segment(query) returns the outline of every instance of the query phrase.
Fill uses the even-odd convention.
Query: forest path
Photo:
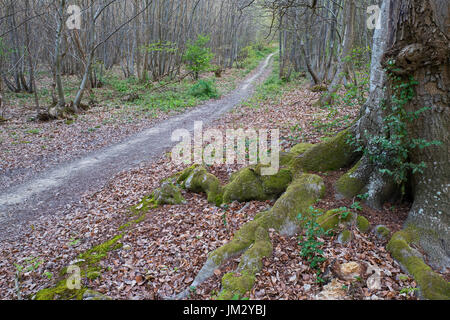
[[[0,241],[12,240],[20,236],[33,220],[45,215],[58,214],[69,204],[79,202],[84,193],[97,190],[107,183],[109,179],[120,172],[134,168],[145,162],[151,161],[159,157],[175,145],[171,140],[172,131],[182,128],[193,132],[194,121],[202,121],[207,124],[217,119],[222,115],[252,96],[255,82],[265,79],[270,72],[269,64],[274,54],[272,54],[263,61],[252,75],[242,82],[236,90],[221,99],[204,104],[190,111],[167,120],[149,129],[143,131],[119,143],[91,153],[83,158],[58,165],[19,184],[0,194]]]

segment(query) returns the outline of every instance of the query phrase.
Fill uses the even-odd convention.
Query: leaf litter
[[[165,206],[149,211],[143,220],[126,231],[121,241],[123,246],[100,261],[100,277],[93,280],[84,279],[84,284],[90,288],[116,299],[140,299],[157,300],[179,293],[189,286],[205,262],[209,253],[228,242],[239,227],[251,220],[258,213],[271,207],[273,202],[232,203],[227,210],[208,204],[205,196],[182,191],[188,204],[173,206]],[[45,216],[35,222],[21,240],[1,243],[0,248],[0,285],[1,299],[17,299],[17,289],[14,282],[18,265],[26,263],[27,259],[34,258],[41,262],[36,268],[21,275],[20,289],[23,297],[30,297],[38,291],[55,283],[59,271],[77,258],[79,254],[117,235],[119,227],[131,219],[129,209],[159,186],[159,182],[183,169],[174,165],[165,154],[159,160],[122,173],[112,178],[106,186],[96,192],[87,192],[79,203],[68,207],[55,217]],[[231,128],[280,128],[283,149],[287,150],[297,143],[303,142],[318,143],[324,135],[313,123],[330,121],[329,111],[312,106],[319,96],[305,88],[298,88],[283,95],[280,103],[266,103],[257,108],[250,106],[241,106],[209,126],[224,131]],[[328,260],[321,266],[324,271],[333,263],[343,263],[352,261],[373,266],[381,270],[381,285],[371,290],[363,283],[356,281],[342,282],[342,287],[347,289],[344,299],[415,299],[415,282],[403,272],[386,250],[384,244],[371,234],[366,235],[354,230],[354,239],[348,246],[337,244],[335,238],[325,239],[324,252]],[[309,268],[299,255],[298,237],[285,238],[271,231],[274,250],[272,257],[264,259],[263,268],[257,276],[255,287],[247,296],[251,299],[291,299],[295,300],[314,299],[323,288],[316,280],[314,271]],[[232,259],[214,273],[213,277],[197,288],[193,288],[189,299],[214,299],[220,289],[221,276],[237,267],[240,259]],[[364,207],[361,214],[367,217],[373,225],[384,223],[394,230],[400,228],[408,208],[400,208],[393,219],[391,207],[378,212]],[[233,172],[243,167],[239,165],[223,166],[214,165],[207,169],[225,183]],[[331,198],[330,192],[317,206],[324,208],[334,208],[346,205]],[[337,117],[356,118],[358,112],[356,108],[339,109]],[[328,186],[344,172],[337,172],[323,176]],[[344,124],[333,125],[330,134],[343,130]]]

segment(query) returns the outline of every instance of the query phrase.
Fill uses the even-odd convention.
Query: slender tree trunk
[[[355,26],[356,10],[356,5],[354,0],[349,0],[347,9],[345,13],[347,17],[346,24],[346,29],[344,37],[343,47],[336,73],[328,89],[328,92],[324,94],[320,101],[321,105],[329,104],[332,100],[332,96],[339,88],[339,86],[344,78],[345,73],[348,69],[348,66],[350,62],[349,57],[352,51],[354,42],[355,34],[354,30]]]
[[[66,0],[60,0],[59,13],[56,36],[55,39],[55,67],[54,65],[55,73],[55,81],[57,94],[58,98],[58,102],[57,109],[61,109],[65,107],[66,102],[65,101],[64,91],[61,76],[61,65],[62,59],[61,52],[62,34],[64,22],[64,15]]]

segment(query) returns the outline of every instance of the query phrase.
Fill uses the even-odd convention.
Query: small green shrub
[[[219,94],[217,89],[213,81],[207,80],[199,80],[198,82],[193,85],[189,91],[189,94],[194,97],[204,99],[209,99],[213,98],[215,99],[219,97]]]
[[[299,219],[304,226],[305,230],[305,234],[302,236],[300,238],[299,246],[301,247],[300,256],[303,258],[305,258],[311,269],[315,270],[317,277],[317,282],[320,283],[325,281],[321,278],[321,264],[328,259],[324,256],[324,252],[322,247],[325,243],[318,239],[328,234],[317,222],[317,218],[322,215],[322,212],[310,206],[309,213],[303,215],[300,213],[297,218]]]
[[[196,41],[188,44],[186,52],[183,57],[183,61],[187,64],[187,69],[194,73],[194,79],[198,80],[200,72],[204,71],[209,69],[211,65],[211,61],[214,57],[214,54],[210,51],[212,50],[206,47],[206,46],[210,40],[210,36],[199,35]]]

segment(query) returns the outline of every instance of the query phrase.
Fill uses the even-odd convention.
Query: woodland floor
[[[237,89],[216,100],[209,100],[183,113],[173,115],[166,120],[161,120],[149,128],[143,128],[136,134],[127,137],[115,144],[113,139],[105,136],[104,144],[110,139],[110,143],[104,148],[98,149],[51,167],[46,170],[41,170],[37,167],[29,169],[29,176],[23,182],[12,185],[0,192],[0,241],[23,237],[29,227],[38,217],[46,215],[64,215],[77,207],[84,193],[88,194],[98,190],[114,176],[122,171],[137,167],[143,163],[156,160],[163,154],[170,151],[175,144],[171,139],[172,134],[175,130],[183,128],[193,132],[194,121],[203,121],[204,124],[208,124],[252,96],[254,84],[265,78],[270,71],[270,55],[244,80],[236,83]],[[70,130],[66,130],[63,140],[67,140],[70,136]],[[53,152],[46,154],[57,159],[62,158]],[[78,135],[80,131],[75,128],[72,132],[73,137]],[[74,149],[83,152],[82,148],[78,147]],[[161,105],[167,101],[160,101]]]
[[[90,152],[119,142],[158,123],[185,112],[190,107],[189,103],[184,107],[165,109],[153,108],[149,110],[135,102],[124,103],[123,98],[127,97],[128,93],[115,90],[118,84],[114,84],[95,91],[97,102],[92,105],[90,109],[71,120],[59,120],[42,123],[34,121],[35,113],[32,99],[17,99],[17,96],[10,95],[9,107],[2,109],[0,115],[9,121],[0,122],[0,145],[2,149],[0,156],[0,192],[36,174],[63,162],[84,156]],[[218,90],[223,96],[235,89],[236,85],[245,78],[246,74],[239,69],[227,69],[220,78],[214,79]],[[39,80],[41,86],[50,87],[50,79],[44,78]],[[68,81],[73,87],[77,81],[76,77],[68,77]],[[185,89],[167,87],[167,91]],[[212,73],[201,76],[205,78],[213,77]],[[70,87],[67,91],[71,94]]]
[[[156,300],[176,294],[188,287],[207,259],[208,253],[229,241],[237,229],[261,211],[272,206],[273,202],[232,203],[228,209],[218,208],[207,203],[205,196],[182,191],[188,204],[176,206],[164,206],[150,211],[143,220],[127,231],[122,240],[123,248],[113,251],[100,263],[102,268],[101,277],[94,280],[83,279],[85,285],[114,299],[145,299]],[[15,264],[27,265],[26,259],[33,258],[43,262],[34,270],[23,274],[20,286],[23,297],[30,297],[39,290],[54,284],[58,273],[81,253],[119,234],[118,228],[132,219],[128,209],[159,186],[159,181],[183,169],[174,165],[165,154],[158,161],[148,162],[135,169],[125,171],[111,178],[107,185],[96,192],[85,194],[79,204],[73,207],[64,215],[44,217],[31,226],[20,241],[4,241],[0,246],[0,299],[18,299],[14,282],[16,269]],[[257,106],[239,106],[208,126],[223,130],[233,127],[280,128],[283,150],[301,142],[317,143],[327,136],[339,131],[349,123],[335,119],[356,119],[359,107],[342,108],[330,118],[330,111],[313,106],[319,95],[302,86],[292,89],[275,99]],[[324,269],[334,261],[368,263],[382,269],[382,289],[371,291],[363,284],[359,285],[341,282],[351,288],[346,294],[345,299],[416,299],[414,295],[404,291],[416,286],[415,282],[402,272],[385,248],[386,243],[377,239],[374,234],[362,234],[355,231],[355,239],[347,246],[337,244],[334,237],[325,239],[324,251],[327,258]],[[297,237],[286,238],[271,232],[274,249],[273,257],[264,260],[264,267],[257,277],[256,285],[248,297],[252,299],[312,299],[323,289],[315,281],[314,272],[301,260]],[[378,212],[365,207],[358,214],[366,216],[373,226],[385,224],[394,232],[400,229],[409,209],[407,203],[396,206],[388,206]],[[239,259],[229,262],[205,283],[192,292],[191,299],[213,299],[220,289],[220,279],[225,273],[235,269]],[[326,180],[327,196],[319,202],[318,207],[332,209],[352,205],[352,201],[335,201],[332,192],[332,183],[345,172],[339,171],[326,174],[318,173]],[[99,143],[123,135],[142,129],[138,123],[129,127],[113,126],[105,128],[103,134],[95,133]],[[73,143],[72,148],[80,151],[89,146],[87,142],[81,143],[54,122],[55,130],[60,130],[65,142],[55,148],[63,153],[67,144]],[[214,166],[207,168],[225,183],[232,172],[240,169],[238,165],[228,166]],[[324,133],[323,124],[331,124]],[[19,161],[32,161],[24,156]],[[99,122],[107,114],[97,116]],[[2,159],[3,166],[9,159]],[[12,151],[19,157],[20,151]]]

